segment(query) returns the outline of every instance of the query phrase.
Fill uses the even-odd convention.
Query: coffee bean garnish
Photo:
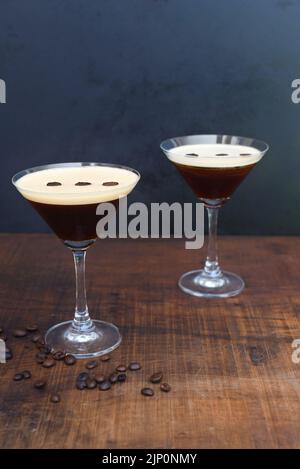
[[[216,156],[228,156],[228,154],[223,153],[220,153],[216,154]]]
[[[22,329],[15,329],[13,332],[14,337],[19,338],[25,337],[27,335],[27,331]]]
[[[95,389],[97,387],[97,383],[95,379],[87,379],[86,384],[87,388],[90,389]]]
[[[150,382],[155,383],[153,384],[160,383],[163,377],[163,373],[161,372],[155,372],[157,373],[153,373],[150,377]]]
[[[38,380],[40,381],[36,381],[34,384],[34,387],[37,389],[43,389],[46,385],[46,381],[42,380]]]
[[[52,181],[54,182],[49,182],[48,181],[47,186],[53,187],[57,186],[61,186],[62,184],[60,182]]]
[[[106,187],[107,185],[107,187],[110,186],[114,186],[119,185],[119,183],[115,181],[109,181],[107,182],[103,182],[102,185]]]
[[[186,154],[185,156],[190,157],[198,157],[199,155],[195,153],[188,153],[190,154]]]
[[[99,384],[103,383],[105,380],[105,376],[101,374],[99,374],[94,377],[95,381]]]
[[[50,401],[53,403],[59,403],[61,399],[59,394],[53,394],[52,396],[51,394]]]
[[[97,367],[98,365],[97,361],[91,361],[87,363],[86,363],[85,367],[90,370],[91,369],[93,369]]]
[[[171,390],[171,386],[167,383],[161,383],[160,387],[161,391],[166,392],[170,392]]]
[[[85,381],[89,378],[89,374],[86,372],[82,372],[78,375],[77,380],[80,381]]]
[[[118,382],[125,382],[127,378],[127,375],[124,373],[120,373],[118,376]]]
[[[103,382],[99,384],[99,388],[101,391],[105,391],[110,389],[111,387],[111,383],[107,380],[103,381]]]
[[[30,371],[29,370],[25,370],[22,372],[23,376],[23,377],[26,381],[26,379],[30,379],[32,376]]]
[[[73,355],[69,354],[67,355],[66,355],[64,359],[64,363],[69,366],[73,365],[75,364],[77,360],[76,359]]]
[[[46,368],[50,368],[56,365],[56,363],[53,359],[49,358],[45,360],[42,364],[43,367]]]
[[[16,373],[14,376],[14,381],[20,381],[24,379],[24,377],[23,373]]]
[[[6,360],[9,360],[13,358],[13,353],[11,349],[7,347],[6,346],[5,355]]]
[[[32,325],[28,325],[26,328],[27,331],[30,332],[34,332],[38,330],[38,326],[34,324]]]
[[[142,395],[149,397],[154,395],[154,390],[151,388],[146,387],[142,389],[141,392]]]
[[[117,382],[118,378],[118,377],[117,373],[112,373],[109,377],[109,381],[113,384],[115,384]]]
[[[100,357],[100,360],[103,362],[109,361],[111,359],[110,355],[104,355]]]
[[[58,350],[52,354],[53,359],[59,361],[64,359],[65,357],[65,353],[63,352],[64,351]]]
[[[141,369],[141,365],[137,362],[133,362],[131,363],[130,363],[128,368],[130,369],[128,370],[135,371],[139,370]]]
[[[86,382],[87,381],[83,380],[81,381],[77,381],[76,384],[76,388],[80,390],[82,390],[86,388],[87,387]]]
[[[87,186],[92,184],[89,182],[78,182],[74,184],[76,185],[74,186]]]
[[[116,367],[116,371],[119,372],[123,373],[126,372],[127,368],[125,365],[119,365]]]

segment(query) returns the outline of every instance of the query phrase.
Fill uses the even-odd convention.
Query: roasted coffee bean
[[[26,330],[29,332],[34,332],[38,330],[38,326],[34,324],[32,325],[30,325],[26,326]]]
[[[30,371],[29,370],[25,370],[21,373],[23,374],[23,378],[26,379],[30,379],[31,377],[32,376]]]
[[[99,389],[103,391],[109,390],[111,387],[111,383],[107,380],[103,381],[103,382],[99,384]]]
[[[56,365],[56,363],[53,359],[49,358],[47,358],[42,364],[43,367],[46,368],[50,368]]]
[[[65,364],[70,366],[75,364],[77,360],[76,359],[73,355],[69,354],[67,354],[64,359],[64,362]]]
[[[50,401],[53,403],[59,403],[61,399],[59,394],[53,394],[52,396],[51,394]]]
[[[16,373],[14,376],[14,381],[20,381],[24,379],[24,377],[23,373]]]
[[[88,389],[95,389],[97,387],[97,383],[95,379],[90,379],[90,378],[86,380],[86,385]]]
[[[63,185],[59,182],[53,181],[54,182],[49,182],[48,181],[47,186],[53,187],[57,186],[61,186]]]
[[[127,369],[128,368],[124,365],[119,365],[116,367],[116,371],[119,372],[124,373]]]
[[[36,343],[41,339],[41,335],[39,334],[34,334],[31,339],[32,342],[35,343]]]
[[[6,361],[9,360],[13,358],[13,354],[12,350],[8,347],[6,347],[5,354]]]
[[[92,184],[89,182],[78,182],[74,184],[76,185],[74,186],[87,186]]]
[[[109,361],[111,359],[110,355],[104,355],[100,357],[100,360],[103,362]]]
[[[171,390],[171,386],[167,383],[161,383],[160,386],[161,391],[166,392],[170,392]]]
[[[86,388],[87,387],[86,382],[87,381],[83,380],[81,381],[77,381],[76,384],[77,389],[82,390]]]
[[[52,353],[52,355],[53,359],[57,361],[63,360],[65,357],[65,353],[62,351],[58,350]]]
[[[78,375],[77,380],[80,381],[85,381],[89,378],[89,374],[86,372],[82,372]]]
[[[100,384],[104,382],[105,380],[105,376],[101,374],[96,374],[94,378],[97,383]]]
[[[154,390],[151,388],[146,387],[142,389],[141,392],[142,395],[149,397],[154,395]]]
[[[161,372],[156,372],[151,375],[149,380],[151,381],[149,382],[156,384],[156,383],[160,383],[163,377],[163,373]]]
[[[129,364],[129,370],[134,371],[140,370],[141,369],[141,365],[137,362],[133,362]]]
[[[119,185],[119,183],[115,181],[108,181],[101,184],[104,186],[114,186]]]
[[[42,380],[38,380],[40,381],[36,381],[34,384],[34,387],[38,389],[41,389],[45,387],[46,385],[46,381]]]
[[[109,377],[109,381],[113,384],[115,384],[117,382],[118,378],[118,377],[117,373],[112,373]]]
[[[120,373],[118,376],[118,382],[125,382],[127,378],[127,375],[124,373]]]
[[[14,337],[19,338],[25,337],[27,335],[27,331],[23,329],[15,329],[13,332]]]
[[[98,365],[97,361],[91,361],[87,363],[86,363],[85,367],[90,370],[91,369],[93,369],[98,366]]]

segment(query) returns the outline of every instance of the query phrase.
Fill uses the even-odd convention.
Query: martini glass
[[[85,260],[87,248],[95,242],[97,237],[96,226],[100,218],[95,214],[99,203],[112,202],[117,207],[119,199],[129,194],[137,183],[140,177],[138,172],[125,166],[97,163],[67,163],[53,164],[31,168],[18,173],[13,177],[12,181],[16,188],[30,203],[67,247],[72,251],[75,265],[76,287],[76,303],[74,319],[52,326],[45,335],[45,342],[55,351],[60,350],[80,358],[99,356],[111,352],[121,343],[121,336],[117,327],[113,324],[98,320],[91,320],[87,304],[85,284]]]
[[[264,155],[268,149],[268,145],[264,142],[248,138],[223,135],[193,135],[173,138],[163,141],[160,146],[164,153],[175,166],[194,192],[198,199],[204,203],[208,214],[209,232],[207,256],[203,269],[191,271],[183,274],[179,280],[179,286],[184,292],[197,297],[228,297],[238,295],[244,288],[244,281],[236,274],[221,270],[218,260],[217,241],[217,233],[218,211],[231,196],[235,190],[247,175]]]

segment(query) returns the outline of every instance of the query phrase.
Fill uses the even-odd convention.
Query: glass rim
[[[189,135],[173,137],[165,139],[160,143],[160,147],[163,152],[168,153],[171,149],[185,145],[208,144],[213,144],[242,145],[251,147],[259,150],[262,156],[269,150],[270,146],[265,141],[254,138],[234,135],[220,134],[191,134]],[[208,139],[210,141],[205,142],[204,139]],[[197,142],[196,139],[203,140]],[[236,141],[235,143],[231,143],[232,141]]]
[[[140,173],[136,170],[130,167],[123,165],[119,164],[95,162],[68,162],[64,163],[52,163],[44,165],[35,166],[19,171],[15,173],[11,180],[12,183],[18,190],[17,181],[27,174],[49,169],[73,167],[96,166],[117,168],[126,170],[132,172],[138,176],[137,183],[141,177]],[[41,193],[37,190],[26,189],[26,192],[31,193]],[[60,192],[61,195],[75,195],[68,192]],[[132,184],[121,186],[123,190],[132,185]],[[88,193],[92,195],[98,193],[98,191],[93,192]],[[109,187],[107,191],[109,193]]]

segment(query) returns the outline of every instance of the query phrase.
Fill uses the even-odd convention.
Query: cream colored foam
[[[36,202],[61,205],[80,205],[105,202],[117,199],[130,193],[139,180],[139,176],[135,173],[127,169],[104,166],[82,166],[80,167],[60,167],[42,170],[27,174],[20,178],[15,184],[20,193],[27,199]],[[102,182],[115,181],[119,183],[117,186],[103,186]],[[93,184],[86,186],[76,186],[75,184],[80,181],[85,182],[90,182]],[[60,186],[47,186],[47,182],[55,182],[63,184]]]
[[[225,168],[246,166],[247,165],[253,164],[260,160],[262,155],[257,149],[247,146],[224,144],[196,144],[192,145],[188,145],[172,148],[168,153],[168,157],[172,162],[184,165],[202,167],[210,167],[215,168],[220,167]],[[190,153],[194,153],[198,155],[197,157],[193,157],[185,156]],[[220,153],[224,153],[227,156],[216,156]],[[247,152],[248,156],[242,156],[242,154]]]

